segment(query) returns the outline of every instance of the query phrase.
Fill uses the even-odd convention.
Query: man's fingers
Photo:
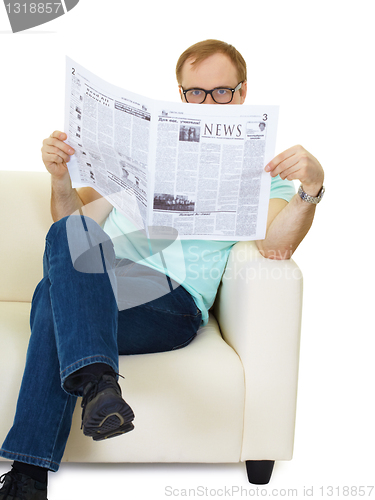
[[[298,153],[302,151],[303,150],[302,146],[297,145],[290,148],[276,156],[273,160],[269,162],[265,168],[265,171],[270,172],[272,171],[285,161],[293,161],[293,157],[298,157]]]
[[[299,161],[298,157],[295,155],[286,159],[280,163],[271,171],[271,175],[272,177],[276,176],[280,173],[280,176],[287,171],[292,168],[294,168],[298,165]]]
[[[70,160],[70,155],[65,153],[63,150],[57,147],[51,146],[45,146],[43,150],[43,156],[46,161],[51,162],[61,163],[62,162],[69,162]]]
[[[50,136],[50,138],[56,138],[62,141],[65,141],[67,139],[67,135],[63,132],[55,130]]]
[[[50,138],[45,141],[47,141],[46,144],[48,146],[52,146],[62,151],[67,154],[72,154],[74,153],[74,149],[64,142],[61,141],[55,138]]]
[[[51,136],[55,134],[59,134],[56,132],[48,138],[43,141],[43,145],[42,150],[43,155],[48,154],[52,154],[61,156],[65,161],[69,161],[70,155],[74,154],[74,149],[64,142],[63,142],[57,138]],[[61,134],[60,136],[66,137],[66,134]]]
[[[283,171],[279,174],[281,179],[286,180],[284,179],[290,180],[294,180],[298,179],[299,175],[298,172],[300,171],[298,163],[296,163],[296,164],[287,169]]]
[[[43,147],[41,148],[42,154],[42,158],[44,162],[55,163],[70,162],[70,155],[74,154],[74,150],[69,146],[63,142],[55,138],[49,138],[43,140]]]

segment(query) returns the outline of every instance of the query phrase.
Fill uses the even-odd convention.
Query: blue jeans
[[[34,292],[30,319],[31,333],[24,374],[18,400],[14,422],[0,450],[2,457],[47,468],[54,471],[58,470],[69,434],[77,397],[81,396],[80,391],[68,392],[64,386],[67,377],[82,367],[95,363],[105,363],[118,372],[118,354],[140,354],[167,351],[183,347],[193,340],[201,322],[201,314],[189,293],[181,286],[173,285],[168,280],[169,294],[159,290],[166,277],[138,264],[139,273],[133,271],[138,267],[134,263],[120,262],[122,288],[126,288],[127,281],[129,290],[156,289],[154,295],[157,299],[132,307],[133,292],[129,296],[130,303],[119,311],[118,302],[113,290],[116,285],[116,261],[112,244],[108,237],[92,219],[72,215],[53,224],[46,238],[46,247],[44,257],[44,276]],[[77,231],[77,241],[81,238],[82,224],[92,243],[81,262],[74,267],[68,242],[67,220]]]

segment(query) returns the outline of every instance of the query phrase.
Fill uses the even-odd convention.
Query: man
[[[157,352],[184,347],[193,340],[200,325],[206,323],[231,248],[235,242],[185,240],[181,242],[186,274],[179,279],[178,275],[166,277],[157,265],[144,266],[136,264],[143,256],[131,224],[92,188],[72,189],[66,165],[74,151],[64,141],[67,135],[56,130],[42,145],[42,159],[51,176],[52,193],[51,212],[55,222],[47,235],[43,278],[34,293],[31,316],[31,334],[25,370],[13,426],[0,450],[1,456],[14,460],[12,470],[3,476],[0,500],[22,498],[22,490],[30,500],[47,499],[47,470],[57,471],[68,439],[72,415],[77,397],[82,396],[82,425],[84,434],[96,440],[114,437],[133,430],[134,413],[122,397],[117,380],[118,354]],[[295,146],[278,155],[264,168],[272,177],[272,182],[266,238],[256,244],[265,258],[286,259],[291,256],[308,231],[313,220],[316,204],[322,197],[324,173],[318,161],[301,146]],[[185,102],[208,104],[244,104],[247,93],[246,63],[234,47],[216,40],[207,40],[190,47],[180,56],[176,69],[181,99]],[[132,303],[132,297],[126,299],[127,305],[120,309],[113,292],[113,273],[120,258],[131,264],[127,267],[126,286],[132,290],[140,286],[141,291],[152,289],[154,299],[145,303]],[[68,231],[74,234],[79,256],[85,237],[89,237],[91,246],[78,266],[72,260]],[[110,240],[120,227],[124,237],[114,239],[115,254]],[[299,180],[302,186],[296,195],[290,180]],[[169,282],[167,292],[161,284],[163,280]],[[92,271],[99,263],[103,272]],[[213,268],[215,273],[202,273]],[[79,212],[84,215],[68,217]],[[97,223],[104,225],[104,232]]]

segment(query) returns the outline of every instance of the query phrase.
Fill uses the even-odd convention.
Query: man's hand
[[[317,196],[323,184],[324,178],[324,172],[318,160],[301,146],[297,145],[288,149],[282,153],[278,155],[270,162],[266,165],[265,170],[271,173],[272,178],[279,174],[282,179],[293,180],[299,180],[303,186],[304,191],[311,196]]]
[[[70,157],[75,151],[68,145],[63,142],[68,136],[64,133],[56,130],[48,138],[43,141],[43,145],[41,149],[43,162],[47,170],[51,175],[51,212],[53,220],[56,221],[71,214],[82,207],[83,203],[76,190],[72,188],[70,177],[66,163],[70,161]]]
[[[100,224],[104,221],[112,209],[112,205],[91,187],[84,187],[77,190],[72,188],[70,177],[67,167],[71,155],[75,153],[74,149],[64,142],[67,138],[66,134],[59,131],[54,131],[51,136],[43,141],[42,154],[42,159],[46,168],[51,175],[51,213],[54,221],[78,212],[90,217]]]
[[[256,242],[259,250],[264,257],[275,259],[289,259],[309,230],[313,221],[316,205],[303,201],[297,193],[288,203],[278,199],[270,200],[266,239]],[[317,196],[322,187],[324,179],[324,172],[318,160],[301,146],[294,146],[280,154],[266,165],[265,169],[273,178],[279,174],[282,179],[297,180],[301,182],[304,191],[311,196]]]
[[[67,136],[64,132],[56,131],[51,134],[51,136],[43,141],[43,146],[41,149],[42,155],[42,159],[47,170],[53,177],[61,179],[67,176],[68,172],[66,163],[70,161],[70,156],[74,154],[74,149],[62,141],[67,140]]]

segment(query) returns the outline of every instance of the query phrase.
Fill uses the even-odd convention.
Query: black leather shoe
[[[82,415],[82,426],[84,434],[91,437],[96,441],[118,436],[134,429],[133,421],[134,417],[134,413],[130,407],[124,400],[121,395],[121,389],[114,376],[104,374],[98,380],[88,383],[83,392],[82,406],[83,410]]]
[[[12,470],[0,477],[0,483],[3,483],[3,487],[0,490],[0,500],[47,500],[47,483],[40,483],[26,475],[18,473]]]

